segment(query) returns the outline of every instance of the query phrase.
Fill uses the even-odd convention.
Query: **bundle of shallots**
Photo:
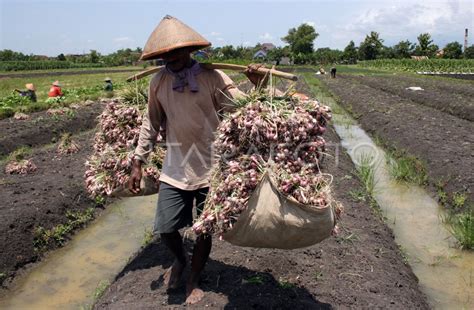
[[[325,150],[325,141],[322,137],[326,129],[327,121],[331,119],[330,109],[313,100],[301,100],[292,97],[274,98],[259,94],[254,94],[239,102],[239,109],[234,113],[226,116],[217,129],[217,135],[214,146],[220,157],[213,170],[210,193],[200,216],[192,227],[197,234],[206,233],[213,233],[221,235],[230,229],[247,206],[249,198],[259,183],[265,171],[270,171],[280,192],[289,198],[302,204],[323,207],[333,202],[330,190],[331,176],[320,172],[320,166]]]
[[[57,152],[60,154],[70,154],[77,153],[80,149],[79,145],[74,141],[73,141],[70,133],[64,133],[61,138],[57,148]]]
[[[137,145],[142,117],[141,118],[142,112],[137,106],[129,106],[121,104],[117,102],[109,102],[99,117],[99,130],[96,134],[95,139],[94,149],[97,153],[103,151],[105,146],[108,145],[112,147],[116,151],[133,148]]]
[[[117,102],[109,102],[106,106],[103,112],[99,117],[99,122],[98,131],[95,136],[94,153],[86,163],[85,181],[87,190],[93,198],[108,196],[119,190],[125,189],[132,169],[132,158],[133,152],[137,145],[142,119],[143,110],[137,105],[128,105]],[[157,185],[160,174],[161,165],[165,152],[162,148],[156,147],[150,156],[150,160],[148,164],[143,167],[143,176],[152,179],[153,183]],[[157,142],[161,141],[159,136]]]
[[[8,163],[5,167],[5,172],[8,174],[28,174],[33,172],[37,170],[37,166],[33,163],[31,159],[25,160],[27,159],[24,159],[20,160],[14,160]]]

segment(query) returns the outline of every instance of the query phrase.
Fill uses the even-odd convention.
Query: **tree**
[[[316,65],[317,64],[325,65],[335,63],[339,61],[342,58],[343,52],[342,52],[338,50],[333,50],[329,48],[319,48],[313,53],[312,58],[312,63]]]
[[[433,40],[431,39],[431,35],[428,33],[422,33],[417,37],[418,41],[418,44],[415,49],[414,53],[418,56],[427,56],[431,57],[435,56],[438,49],[438,45],[432,44]]]
[[[452,43],[448,43],[443,49],[444,53],[443,54],[443,58],[456,59],[457,59],[461,58],[462,54],[462,46],[460,43],[456,42],[450,42]]]
[[[236,51],[232,45],[225,45],[227,46],[223,46],[220,51],[221,54],[223,59],[231,59],[236,58],[237,54]]]
[[[95,50],[90,50],[89,59],[91,63],[98,63],[100,58],[100,54]]]
[[[394,47],[384,46],[383,46],[381,50],[379,56],[378,54],[378,58],[387,59],[391,59],[396,58],[396,55]]]
[[[343,59],[347,61],[348,63],[352,64],[356,63],[357,59],[357,54],[358,52],[356,47],[354,41],[351,40],[347,46],[345,48],[343,54]]]
[[[267,56],[268,60],[273,61],[277,64],[278,66],[281,60],[285,55],[285,51],[284,49],[280,47],[275,47],[277,48],[272,49],[267,52]]]
[[[369,36],[368,34],[364,40],[365,41],[360,44],[359,49],[359,57],[363,60],[371,60],[375,59],[381,54],[383,47],[383,40],[379,37],[379,33],[372,31]]]
[[[24,54],[20,52],[17,52],[10,50],[5,49],[0,51],[0,61],[21,61],[30,60],[32,57],[32,55],[30,56]]]
[[[392,48],[394,48],[395,56],[395,57],[400,59],[403,58],[410,58],[410,57],[413,52],[415,48],[415,44],[412,43],[408,40],[404,40],[406,41],[401,41]]]
[[[301,25],[297,28],[291,28],[286,36],[282,38],[282,42],[283,41],[289,44],[291,52],[294,56],[301,54],[306,55],[310,55],[313,51],[313,42],[319,35],[312,26],[305,23]]]
[[[470,45],[472,46],[467,47],[464,52],[464,58],[469,59],[474,59],[474,45]]]
[[[64,54],[62,53],[57,56],[57,60],[62,61],[66,61],[66,58]]]

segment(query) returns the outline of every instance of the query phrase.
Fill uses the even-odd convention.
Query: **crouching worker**
[[[104,87],[104,91],[108,92],[112,92],[113,90],[113,84],[111,79],[107,77],[104,81],[105,83]]]
[[[49,91],[48,96],[49,97],[59,97],[63,96],[63,95],[59,81],[54,81],[52,84],[52,86]]]
[[[35,91],[36,91],[35,86],[31,83],[25,85],[26,90],[23,91],[18,89],[15,89],[15,91],[19,93],[20,96],[28,97],[32,102],[37,102],[37,99]]]
[[[148,113],[145,114],[140,131],[138,146],[135,151],[132,170],[129,182],[129,189],[136,194],[140,189],[141,171],[142,163],[146,162],[161,127],[166,131],[167,154],[163,162],[154,229],[154,234],[159,234],[162,240],[174,257],[174,264],[164,273],[164,283],[171,289],[178,287],[184,270],[188,263],[181,236],[178,230],[192,224],[192,209],[195,201],[198,215],[203,207],[210,184],[210,172],[213,155],[211,150],[215,131],[219,123],[219,112],[232,110],[233,105],[229,98],[237,98],[245,95],[234,86],[233,81],[221,71],[202,68],[199,63],[191,58],[191,52],[212,45],[205,38],[180,21],[167,15],[154,30],[143,50],[141,60],[162,59],[165,63],[165,67],[151,78],[149,86]],[[211,251],[212,240],[210,236],[201,236],[196,239],[190,264],[191,271],[186,283],[186,304],[195,304],[203,298],[204,293],[199,287],[200,276]],[[246,73],[254,85],[260,84],[262,76],[249,69]]]

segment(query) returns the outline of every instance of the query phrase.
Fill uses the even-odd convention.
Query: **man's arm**
[[[132,170],[129,181],[129,188],[132,192],[137,193],[140,191],[140,183],[142,175],[141,169],[142,167],[142,163],[146,163],[148,157],[153,150],[158,136],[160,127],[163,123],[164,115],[161,105],[157,99],[156,94],[156,79],[152,79],[149,89],[148,108],[143,117],[139,135],[138,144],[135,150],[132,165]]]

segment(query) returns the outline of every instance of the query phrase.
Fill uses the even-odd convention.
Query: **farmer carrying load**
[[[161,238],[175,258],[174,264],[164,274],[165,284],[170,288],[178,287],[182,273],[187,264],[182,238],[178,230],[192,224],[192,209],[195,201],[198,212],[202,209],[210,184],[210,172],[212,164],[212,144],[214,140],[214,133],[219,123],[219,112],[234,108],[230,99],[245,95],[236,88],[232,80],[222,71],[204,68],[190,56],[191,52],[212,45],[205,38],[174,17],[165,16],[149,37],[141,56],[141,60],[164,59],[166,66],[152,77],[149,87],[148,112],[143,119],[129,183],[130,191],[137,193],[140,189],[140,181],[142,176],[141,167],[152,150],[161,126],[166,132],[167,155],[163,162],[154,229],[154,234],[160,234]],[[186,285],[187,304],[198,303],[203,297],[204,293],[198,286],[200,275],[208,258],[212,244],[211,236],[201,235],[196,240],[191,261],[191,272]],[[249,68],[245,73],[254,85],[259,85],[264,77],[254,72],[255,68]]]

